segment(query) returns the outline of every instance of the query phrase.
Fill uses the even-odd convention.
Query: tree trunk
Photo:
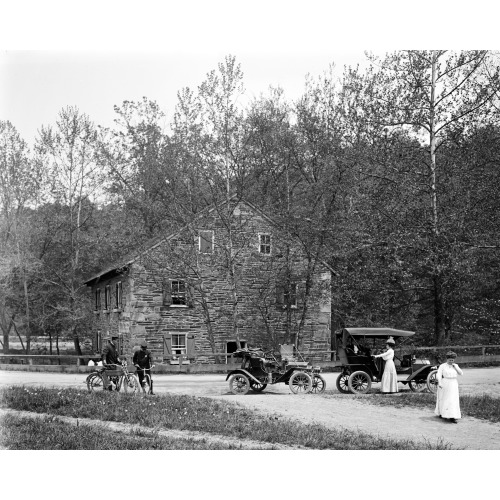
[[[77,355],[82,355],[81,347],[80,344],[80,340],[77,332],[75,327],[73,334],[73,339],[75,350]]]
[[[433,277],[434,311],[434,329],[436,344],[439,345],[443,345],[444,341],[444,327],[443,304],[443,300],[442,287],[441,276],[435,274]]]
[[[432,53],[431,74],[430,118],[429,125],[430,155],[430,191],[432,218],[432,250],[435,254],[434,259],[433,282],[434,304],[434,332],[435,340],[437,345],[442,345],[444,341],[444,315],[442,285],[442,278],[440,268],[439,235],[439,225],[438,206],[436,184],[436,115],[435,115],[436,91],[437,53]]]

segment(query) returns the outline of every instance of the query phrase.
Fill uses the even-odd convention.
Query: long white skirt
[[[435,414],[444,418],[450,418],[459,419],[461,418],[461,414],[459,402],[459,397],[458,380],[455,378],[442,378],[441,381],[442,388],[438,387]]]
[[[393,393],[398,392],[397,378],[397,374],[395,366],[393,360],[388,360],[385,364],[384,370],[381,381],[381,393]]]

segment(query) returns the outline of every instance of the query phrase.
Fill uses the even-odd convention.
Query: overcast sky
[[[442,48],[456,46],[462,40],[470,44],[470,25],[481,2],[474,2],[474,12],[468,2],[453,2],[449,10],[446,1],[437,4],[423,0],[409,8],[396,1],[359,1],[351,5],[331,0],[288,1],[186,0],[173,2],[152,0],[137,2],[122,0],[71,2],[56,0],[34,1],[6,2],[0,22],[0,119],[11,121],[26,141],[32,145],[39,126],[55,123],[59,110],[73,104],[99,125],[111,126],[115,117],[113,107],[125,100],[138,100],[144,96],[157,102],[166,114],[166,124],[171,120],[179,89],[188,86],[195,89],[228,53],[235,56],[243,71],[247,100],[266,92],[269,85],[281,86],[289,99],[296,99],[303,91],[306,73],[318,77],[334,62],[340,76],[343,66],[365,62],[364,49],[380,53],[399,48],[431,48],[433,40]],[[482,16],[480,41],[489,33],[495,40],[498,32],[496,16]],[[496,48],[479,43],[467,48]],[[437,21],[440,15],[448,21],[445,25]],[[496,27],[488,31],[489,21]]]
[[[98,124],[110,127],[115,116],[112,106],[126,100],[138,100],[145,96],[157,102],[166,114],[166,123],[170,122],[177,99],[177,91],[186,86],[196,89],[210,70],[215,69],[224,58],[222,54],[178,54],[146,52],[128,53],[107,51],[97,52],[67,52],[3,51],[0,58],[3,98],[1,102],[0,116],[11,121],[25,140],[31,143],[40,125],[54,123],[58,112],[63,106],[74,105],[87,114]],[[306,73],[316,76],[327,70],[330,63],[334,62],[340,70],[344,64],[351,64],[365,59],[363,51],[333,51],[328,54],[278,54],[270,52],[234,54],[244,71],[245,101],[266,91],[269,85],[281,86],[290,99],[296,99],[303,91]]]

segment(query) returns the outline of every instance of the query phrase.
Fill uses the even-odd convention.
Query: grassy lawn
[[[48,422],[44,420],[7,415],[0,419],[0,448],[16,450],[217,450],[240,449],[240,447],[232,445],[224,445],[207,441],[198,441],[190,439],[177,439],[167,438],[153,434],[141,435],[140,431],[128,434],[84,425],[78,427],[55,420]]]
[[[436,404],[436,395],[428,393],[399,393],[396,395],[383,395],[378,393],[364,396],[355,396],[371,404],[382,406],[390,406],[402,408],[414,407],[423,408],[433,411]],[[472,395],[460,395],[460,404],[461,412],[463,417],[473,417],[486,420],[493,422],[500,422],[500,398],[494,398],[485,394],[476,396]]]
[[[397,440],[372,436],[365,433],[341,429],[331,429],[315,424],[304,424],[276,416],[262,415],[227,402],[197,397],[178,395],[166,395],[147,397],[105,392],[90,393],[73,389],[63,390],[16,386],[3,389],[0,393],[0,406],[6,408],[73,417],[128,423],[156,429],[170,429],[196,431],[239,438],[263,441],[268,443],[313,449],[352,450],[382,450],[449,449],[450,445],[441,442],[435,443],[407,440]],[[35,434],[40,441],[50,441],[52,423],[42,423],[42,429]],[[85,446],[84,441],[79,445],[78,436],[83,427],[70,431],[75,437],[75,447],[67,441],[68,449],[83,449],[76,446]],[[114,442],[115,434],[111,432],[108,445],[115,449],[127,448],[128,444],[125,440],[120,444]],[[84,449],[104,449],[98,440],[89,438],[93,444]],[[8,424],[7,436],[17,432]],[[6,446],[14,446],[10,440]],[[138,444],[141,439],[132,439]],[[98,434],[104,432],[99,429]]]

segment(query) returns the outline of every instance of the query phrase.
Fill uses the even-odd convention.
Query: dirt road
[[[456,425],[444,421],[434,416],[431,411],[412,408],[398,408],[372,405],[367,402],[367,398],[339,394],[335,387],[336,373],[328,373],[324,375],[328,387],[323,395],[292,395],[285,384],[278,384],[270,387],[260,394],[250,393],[244,396],[236,396],[229,393],[225,375],[155,375],[155,392],[197,395],[231,401],[252,409],[309,423],[316,422],[329,427],[356,429],[372,434],[400,439],[426,440],[432,443],[441,440],[451,444],[453,448],[477,450],[500,449],[500,424],[495,424],[472,418],[464,418]],[[0,386],[18,384],[84,388],[85,374],[65,374],[0,371]],[[460,388],[462,394],[469,393],[475,394],[486,393],[500,398],[500,368],[479,368],[477,369],[465,369]],[[400,390],[408,390],[401,383]],[[379,390],[375,384],[374,391]]]

